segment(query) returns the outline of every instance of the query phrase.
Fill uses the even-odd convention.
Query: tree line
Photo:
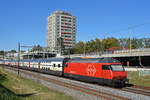
[[[62,49],[64,53],[62,54],[69,54],[67,53],[74,54],[83,54],[85,51],[85,53],[96,52],[100,52],[112,50],[121,50],[128,49],[132,48],[130,49],[146,48],[150,48],[150,38],[131,38],[133,39],[127,38],[122,38],[118,39],[113,37],[107,37],[109,38],[105,38],[101,40],[97,38],[96,38],[93,40],[88,41],[86,42],[80,41],[74,45],[74,47],[70,49],[66,49],[62,48]],[[29,52],[38,51],[45,51],[46,48],[44,48],[39,45],[35,45],[30,51],[29,49]],[[17,51],[15,50],[5,51],[1,50],[0,53],[0,55],[3,55],[9,53],[17,53]],[[22,51],[20,52],[24,52],[26,51]],[[60,45],[63,46],[63,44]],[[61,43],[63,43],[62,41]]]
[[[88,53],[93,52],[97,52],[108,51],[113,49],[114,50],[118,50],[131,49],[146,48],[150,48],[150,38],[131,38],[133,39],[127,38],[123,38],[119,39],[112,37],[107,37],[109,38],[105,38],[101,40],[97,38],[93,40],[91,40],[87,42],[80,41],[77,43],[75,45],[71,50],[70,48],[70,53],[73,54],[83,54],[84,52]]]
[[[0,55],[4,55],[8,53],[17,53],[17,51],[16,50],[12,50],[8,51],[0,50]]]

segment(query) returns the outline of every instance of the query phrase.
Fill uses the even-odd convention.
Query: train
[[[62,57],[64,58],[59,58],[41,59],[32,59],[34,60],[29,59],[25,60],[20,60],[18,63],[18,60],[10,60],[0,61],[0,64],[4,64],[9,66],[27,70],[39,72],[63,77],[68,78],[74,79],[82,81],[95,83],[112,86],[115,87],[125,86],[126,82],[127,84],[129,80],[127,78],[126,72],[124,68],[121,63],[117,60],[110,57],[92,58],[68,58]]]

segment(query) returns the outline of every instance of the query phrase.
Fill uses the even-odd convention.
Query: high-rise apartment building
[[[53,13],[49,16],[48,15],[47,22],[47,47],[50,48],[51,51],[58,51],[59,49],[59,44],[60,44],[57,40],[61,38],[64,46],[66,48],[71,48],[75,45],[76,41],[76,17],[74,16],[72,16],[72,14],[67,12],[61,11],[56,11]]]

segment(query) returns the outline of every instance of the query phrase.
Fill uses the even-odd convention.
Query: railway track
[[[150,96],[150,90],[143,88],[145,87],[141,88],[138,88],[141,86],[132,86],[134,87],[130,87],[122,88],[123,92],[124,91],[130,92],[143,95],[148,96]]]
[[[131,99],[124,97],[112,94],[113,93],[109,93],[101,91],[100,91],[90,88],[85,87],[80,85],[68,83],[67,82],[63,82],[59,80],[54,79],[45,77],[37,74],[38,73],[32,73],[25,70],[20,70],[20,74],[21,73],[34,77],[44,81],[50,82],[64,87],[70,88],[74,90],[76,90],[89,95],[95,96],[99,98],[103,98],[105,100],[131,100]],[[9,67],[4,67],[10,70],[12,70],[17,72],[19,71],[15,68]]]
[[[150,87],[147,87],[135,85],[133,87],[135,88],[142,89],[150,91]]]

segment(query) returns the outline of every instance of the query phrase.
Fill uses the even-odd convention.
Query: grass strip
[[[129,83],[132,84],[143,86],[150,87],[150,76],[146,75],[148,76],[141,76],[139,75],[139,71],[128,71],[127,74],[128,80],[129,78]]]
[[[60,92],[58,92],[52,89],[50,89],[34,81],[18,76],[17,75],[6,71],[1,68],[0,69],[0,100],[73,100],[75,99],[71,97],[64,94]]]

